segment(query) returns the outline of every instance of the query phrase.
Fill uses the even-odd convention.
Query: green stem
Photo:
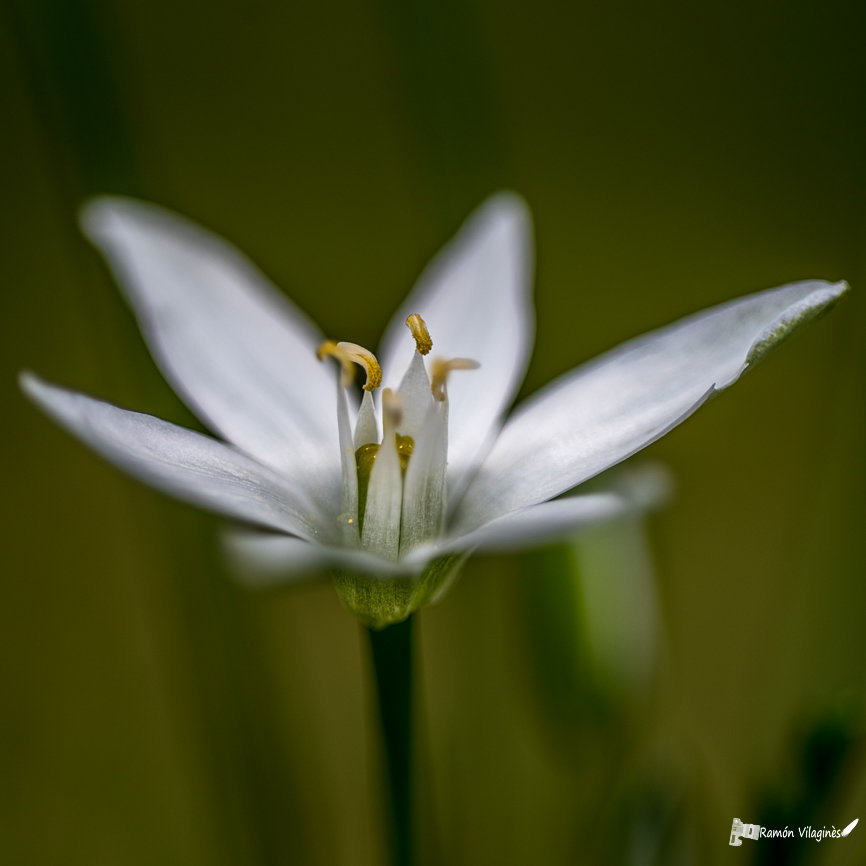
[[[394,866],[412,866],[412,836],[411,829],[412,807],[411,716],[412,694],[412,616],[404,621],[381,630],[367,629],[376,679],[389,793],[389,808],[391,823],[391,861]]]

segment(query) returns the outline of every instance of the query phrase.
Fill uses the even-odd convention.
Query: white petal
[[[427,324],[434,344],[431,357],[469,357],[481,363],[480,369],[463,374],[449,382],[450,411],[449,484],[452,488],[480,460],[523,378],[534,334],[534,315],[531,299],[533,257],[530,214],[522,200],[513,194],[502,193],[490,199],[469,218],[456,237],[432,261],[387,328],[379,355],[388,383],[398,383],[412,360],[415,345],[404,322],[409,314],[419,313]]]
[[[447,553],[478,550],[505,551],[537,546],[581,529],[619,518],[638,510],[642,507],[628,496],[614,491],[573,496],[528,507],[492,521],[468,533],[451,536],[436,544],[419,548],[406,560],[411,564],[416,558],[428,560]]]
[[[56,421],[113,464],[140,480],[180,499],[230,517],[311,538],[336,536],[336,528],[327,525],[304,495],[271,470],[223,443],[148,415],[127,411],[101,401],[45,383],[34,375],[26,373],[20,377],[21,387],[29,397]]]
[[[287,535],[235,529],[225,532],[224,543],[236,569],[245,581],[262,585],[293,581],[308,575],[330,569],[342,569],[349,572],[366,574],[373,577],[409,577],[417,573],[422,566],[398,564],[362,550],[353,550],[311,542]]]
[[[331,375],[313,354],[322,337],[312,323],[268,283],[264,276],[231,245],[192,223],[156,206],[125,198],[102,198],[92,201],[82,213],[82,226],[89,239],[103,251],[137,316],[150,349],[168,381],[195,412],[215,432],[264,463],[308,481],[323,470],[338,473],[338,445],[333,413]]]
[[[242,581],[254,586],[263,586],[294,582],[329,568],[331,564],[323,546],[296,537],[280,534],[245,531],[230,529],[223,534],[224,547],[235,572]]]
[[[342,475],[342,510],[338,518],[343,534],[344,543],[350,546],[357,546],[359,539],[357,517],[358,519],[358,482],[355,452],[350,423],[346,390],[341,383],[342,374],[338,371],[336,384],[337,396],[337,413]]]
[[[797,326],[829,308],[844,292],[848,286],[811,280],[760,293],[710,309],[628,343],[559,379],[522,405],[504,427],[497,442],[466,493],[455,522],[461,529],[470,530],[489,520],[560,494],[645,447],[693,412],[709,396],[731,385],[744,371]]]

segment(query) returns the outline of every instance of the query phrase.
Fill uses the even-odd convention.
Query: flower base
[[[468,554],[460,553],[438,558],[430,563],[419,578],[384,578],[336,570],[331,571],[333,583],[338,594],[345,607],[357,616],[366,627],[377,630],[403,621],[422,606],[436,603],[455,582]]]

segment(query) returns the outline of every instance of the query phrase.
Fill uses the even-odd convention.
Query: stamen
[[[408,435],[403,435],[395,432],[403,419],[403,401],[399,393],[387,388],[382,393],[383,428],[384,432],[383,443],[387,441],[390,436],[394,436],[402,472],[405,473],[414,448],[414,439]]]
[[[447,359],[434,358],[431,365],[431,393],[437,401],[445,401],[447,394],[447,380],[451,372],[455,370],[468,370],[480,368],[479,362],[470,359],[462,358]]]
[[[375,356],[370,351],[355,343],[340,341],[326,340],[316,350],[317,358],[321,361],[328,357],[334,357],[342,366],[342,383],[345,388],[353,382],[354,372],[352,364],[356,364],[362,367],[366,373],[366,381],[362,388],[370,392],[381,385],[382,377],[381,368]]]
[[[385,388],[382,393],[382,402],[383,426],[386,433],[392,431],[399,426],[402,419],[403,410],[402,401],[399,395],[389,388]]]
[[[428,330],[426,324],[420,315],[416,314],[412,314],[407,318],[406,322],[416,343],[417,351],[422,355],[427,355],[433,347],[433,343]]]
[[[373,466],[380,447],[378,443],[368,443],[357,449],[355,453],[358,488],[358,505],[357,512],[359,522],[358,531],[362,533],[363,529],[370,478]]]
[[[413,437],[394,433],[392,428],[400,422],[401,409],[399,397],[390,389],[384,389],[383,394],[383,413],[385,425],[385,442],[390,435],[394,437],[402,478],[405,476],[414,447]],[[363,531],[370,480],[374,465],[381,448],[379,443],[371,442],[362,445],[356,449],[355,454],[358,484],[358,505],[359,531]]]

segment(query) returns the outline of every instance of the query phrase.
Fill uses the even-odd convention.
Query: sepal
[[[333,569],[331,575],[334,586],[344,606],[358,617],[364,626],[378,630],[405,620],[413,613],[425,605],[438,603],[455,583],[463,564],[468,557],[468,553],[459,553],[437,558],[428,564],[419,577],[393,577],[385,578]]]

